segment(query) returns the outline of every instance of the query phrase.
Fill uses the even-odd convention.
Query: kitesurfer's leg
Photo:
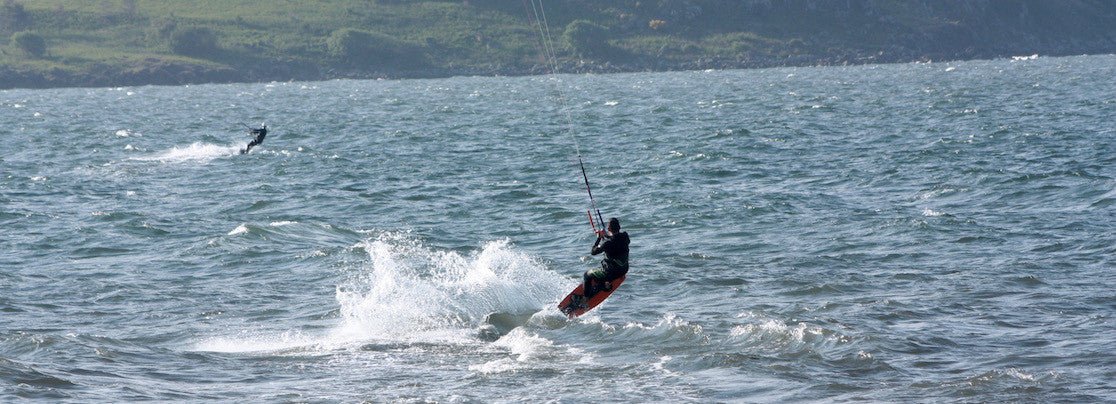
[[[248,143],[245,149],[242,149],[241,154],[246,154],[253,147],[261,143],[256,141],[259,139],[254,139]]]
[[[599,282],[604,280],[606,276],[606,271],[602,268],[598,267],[585,272],[583,276],[583,295],[587,299],[597,292],[596,284]]]

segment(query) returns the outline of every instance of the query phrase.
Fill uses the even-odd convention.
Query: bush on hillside
[[[150,26],[148,35],[163,40],[168,40],[173,33],[178,29],[178,20],[172,17],[164,17],[152,20]]]
[[[202,27],[187,27],[183,28],[176,28],[170,36],[169,41],[170,48],[172,52],[177,54],[196,57],[204,57],[216,53],[219,49],[217,36],[212,30]]]
[[[13,34],[11,38],[11,43],[16,47],[28,54],[37,57],[41,57],[45,55],[47,47],[45,39],[40,35],[34,32],[28,31],[24,31]]]
[[[583,57],[598,58],[607,56],[613,52],[612,46],[607,42],[608,38],[609,30],[605,27],[586,20],[576,20],[567,25],[563,34],[565,40],[575,53]]]
[[[25,9],[23,4],[10,0],[5,0],[0,7],[0,32],[14,32],[31,27],[32,23],[31,15]]]
[[[329,54],[343,64],[353,67],[416,67],[425,64],[425,57],[420,46],[399,40],[393,37],[380,33],[346,28],[334,31],[327,40],[327,45]]]

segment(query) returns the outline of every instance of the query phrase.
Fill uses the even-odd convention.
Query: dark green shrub
[[[46,52],[47,47],[45,39],[40,35],[34,32],[28,31],[24,31],[13,34],[11,38],[11,41],[13,45],[30,55],[37,57],[42,57]]]
[[[187,27],[183,28],[176,28],[174,32],[170,35],[169,42],[170,48],[173,53],[189,56],[202,57],[216,53],[219,49],[217,36],[212,30],[202,27]]]
[[[609,30],[605,27],[586,20],[576,20],[567,25],[563,35],[568,45],[579,55],[583,57],[606,57],[613,51],[612,47],[607,43]]]
[[[178,23],[175,18],[167,17],[152,20],[150,29],[153,36],[162,40],[169,40],[170,36],[178,29]]]
[[[25,9],[23,5],[13,0],[5,0],[0,7],[0,32],[14,32],[31,27],[32,21],[30,14]]]
[[[380,33],[346,28],[334,31],[327,40],[328,53],[341,63],[354,67],[374,67],[378,66],[397,67],[416,67],[425,64],[425,56],[420,46]]]

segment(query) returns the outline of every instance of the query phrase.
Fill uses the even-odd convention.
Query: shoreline
[[[0,90],[22,90],[76,88],[99,88],[217,84],[236,84],[303,81],[367,80],[439,79],[457,77],[511,77],[534,76],[551,74],[544,66],[483,68],[474,67],[371,71],[342,71],[304,66],[278,65],[280,71],[266,72],[245,71],[222,65],[208,65],[166,62],[160,59],[148,59],[149,64],[144,66],[118,67],[99,65],[87,71],[77,72],[54,68],[47,70],[20,70],[11,66],[0,66]],[[719,70],[746,70],[791,67],[827,67],[884,64],[929,63],[1007,59],[1023,56],[1061,57],[1116,54],[1102,51],[1093,53],[1067,52],[1012,54],[965,55],[905,57],[889,57],[881,54],[865,56],[793,57],[777,60],[769,58],[736,60],[705,58],[683,63],[619,63],[585,60],[567,60],[559,62],[558,74],[601,74]]]

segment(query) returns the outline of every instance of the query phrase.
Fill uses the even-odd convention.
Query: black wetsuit
[[[626,232],[620,232],[611,236],[602,237],[599,243],[595,244],[591,251],[592,256],[604,252],[606,257],[601,261],[601,269],[587,270],[583,276],[585,297],[595,294],[596,290],[591,290],[591,279],[607,282],[625,276],[629,269],[628,264],[630,238]]]
[[[241,150],[241,154],[245,154],[253,147],[262,143],[267,134],[267,129],[266,125],[258,129],[250,129],[250,134],[256,135],[256,138],[251,141],[246,147],[246,148]]]
[[[603,237],[601,243],[591,250],[591,255],[596,255],[601,253],[605,253],[605,257],[602,261],[602,267],[608,275],[606,280],[610,280],[618,278],[626,274],[628,270],[628,262],[630,238],[626,232],[622,232],[609,236]]]

